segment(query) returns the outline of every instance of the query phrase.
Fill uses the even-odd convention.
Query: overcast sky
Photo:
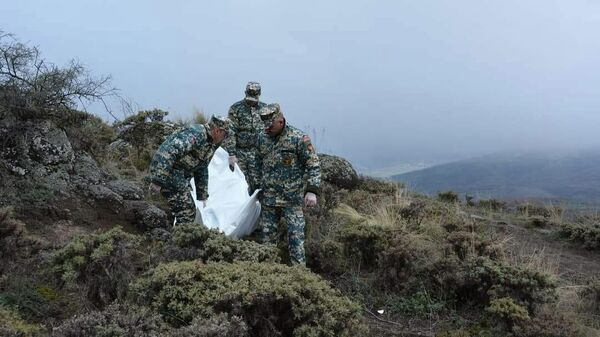
[[[290,2],[261,0],[177,1],[72,1],[23,0],[3,2],[0,12],[0,29],[16,35],[21,41],[39,46],[46,59],[60,65],[76,58],[96,74],[112,74],[114,85],[141,109],[162,108],[177,116],[191,115],[195,106],[210,114],[226,114],[230,104],[242,98],[247,81],[259,81],[263,87],[263,102],[279,102],[290,123],[311,132],[319,150],[344,156],[360,167],[378,168],[397,163],[423,160],[435,163],[500,151],[526,149],[580,148],[600,146],[600,0],[501,0],[493,1],[471,0],[310,1]]]

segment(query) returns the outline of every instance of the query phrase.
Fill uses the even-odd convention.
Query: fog
[[[46,59],[62,65],[75,57],[97,75],[111,74],[114,86],[139,109],[161,108],[170,111],[173,117],[190,116],[195,107],[209,114],[226,114],[229,106],[241,98],[247,81],[259,81],[263,87],[263,102],[279,102],[290,123],[307,131],[314,139],[318,150],[344,156],[361,168],[378,168],[401,163],[422,161],[440,163],[499,151],[577,149],[600,146],[600,42],[600,2],[591,0],[543,1],[320,1],[285,2],[273,1],[124,1],[12,1],[3,3],[0,15],[0,29],[40,48]],[[88,110],[112,120],[100,106],[93,105]],[[117,103],[113,103],[117,116],[123,116]]]

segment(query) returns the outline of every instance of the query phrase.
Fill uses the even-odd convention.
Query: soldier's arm
[[[197,200],[206,200],[208,197],[208,163],[200,166],[194,173],[194,179],[196,191],[196,196]]]
[[[264,155],[262,150],[264,143],[264,137],[266,137],[262,134],[257,135],[256,146],[256,154],[255,161],[256,169],[258,188],[264,188],[262,187],[263,165],[263,155]]]
[[[320,191],[321,177],[320,162],[309,136],[304,135],[301,139],[298,145],[298,155],[300,162],[304,169],[304,177],[306,180],[306,192],[311,192],[318,195]]]
[[[178,159],[187,151],[189,151],[191,144],[180,137],[175,137],[162,144],[161,145],[154,156],[151,165],[151,181],[156,184],[162,187],[167,187],[170,179],[171,172],[174,170],[174,166]]]
[[[227,151],[230,156],[236,156],[236,139],[235,135],[237,132],[237,126],[238,120],[237,122],[234,106],[231,106],[228,113],[228,117],[232,122],[232,127],[230,131],[231,133],[223,142],[222,147]]]

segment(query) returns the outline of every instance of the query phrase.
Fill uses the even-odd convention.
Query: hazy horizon
[[[84,63],[94,75],[112,74],[114,86],[139,109],[160,108],[171,112],[171,117],[190,116],[195,107],[209,114],[226,114],[229,106],[241,98],[247,81],[261,81],[264,102],[279,102],[291,123],[316,137],[317,150],[346,157],[359,167],[379,168],[405,162],[446,162],[505,151],[551,151],[600,147],[596,129],[600,122],[600,45],[596,43],[600,34],[600,3],[587,0],[482,2],[478,1],[365,1],[281,3],[277,1],[225,1],[206,3],[143,1],[110,1],[82,2],[69,0],[50,2],[40,0],[5,3],[0,14],[0,30],[14,34],[20,41],[39,46],[46,60],[61,65],[74,58]],[[92,106],[88,109],[110,120],[100,107]]]

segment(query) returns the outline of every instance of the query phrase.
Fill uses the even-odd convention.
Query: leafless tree
[[[84,109],[87,104],[96,101],[101,102],[112,117],[117,119],[109,108],[105,101],[107,97],[117,95],[117,90],[111,86],[111,76],[93,77],[85,67],[74,59],[66,67],[59,67],[43,59],[38,48],[30,46],[20,42],[10,34],[0,31],[0,114],[13,114],[21,117],[45,115],[51,117],[58,117],[67,109],[74,109],[80,106]]]

